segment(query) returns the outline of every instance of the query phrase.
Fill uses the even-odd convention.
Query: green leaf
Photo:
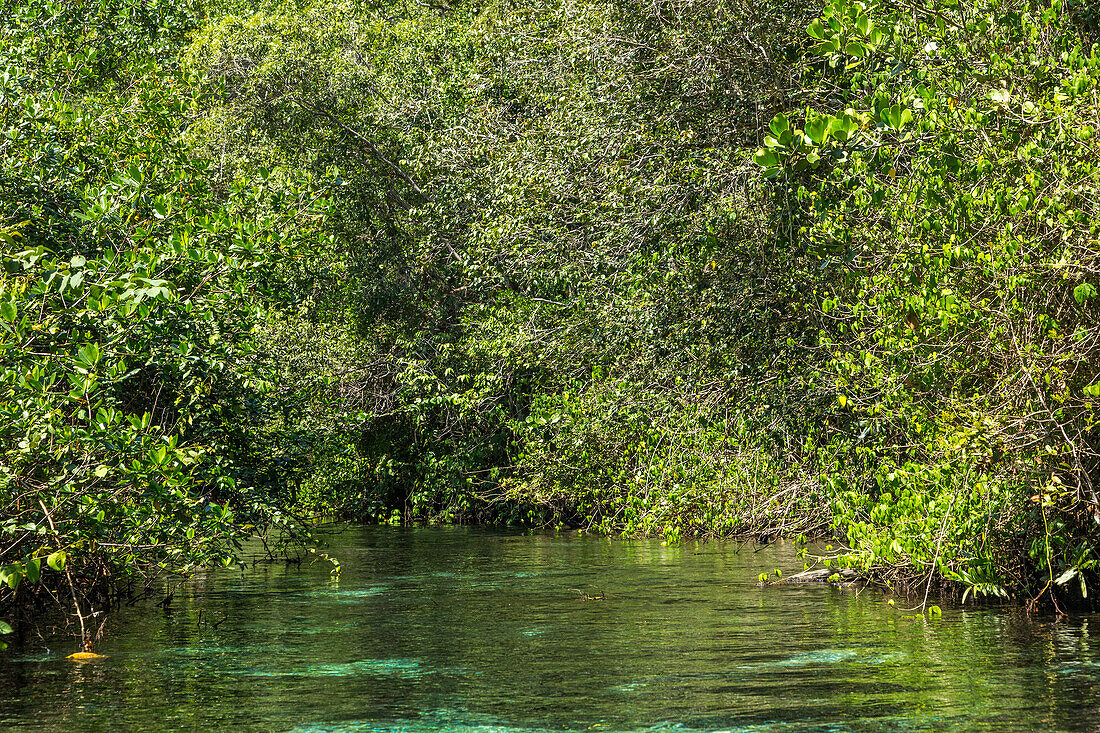
[[[59,550],[47,556],[47,565],[57,571],[60,572],[64,571],[67,560],[67,555],[64,551]]]
[[[7,322],[12,323],[16,320],[17,312],[17,308],[13,301],[0,301],[0,316]]]
[[[849,41],[844,48],[844,52],[848,55],[858,58],[862,58],[869,55],[869,47],[858,41]]]
[[[782,113],[778,113],[773,118],[769,125],[769,129],[776,138],[781,138],[784,133],[789,131],[790,127],[789,120],[786,115]]]
[[[860,126],[857,120],[847,115],[833,118],[829,121],[828,130],[828,134],[840,142],[848,141],[858,131]]]
[[[1,620],[0,621],[0,634],[10,634],[14,631],[12,627],[7,623]]]
[[[0,567],[0,583],[4,583],[12,590],[16,590],[24,575],[22,564],[8,564]]]
[[[881,120],[893,128],[899,130],[906,124],[913,121],[913,117],[911,111],[898,105],[895,105],[883,110],[881,114]]]
[[[1073,295],[1078,304],[1083,304],[1086,299],[1090,299],[1096,297],[1097,293],[1097,289],[1090,283],[1082,283],[1074,288]]]
[[[1083,391],[1086,396],[1093,397],[1100,397],[1100,381],[1091,385],[1086,386]]]
[[[1056,585],[1063,585],[1076,576],[1078,572],[1078,568],[1069,568],[1054,581]]]
[[[812,120],[807,121],[805,127],[805,134],[815,145],[820,145],[827,136],[830,122],[830,117],[817,117]]]
[[[820,19],[815,19],[806,29],[807,33],[812,37],[819,40],[824,40],[824,25]]]
[[[774,152],[762,148],[757,150],[753,157],[754,162],[762,167],[769,168],[778,165],[779,162],[777,157]]]
[[[32,583],[38,582],[40,576],[41,560],[36,558],[24,561],[27,579]]]
[[[98,346],[95,344],[89,344],[79,349],[78,354],[78,360],[88,366],[93,366],[99,361],[100,353]]]

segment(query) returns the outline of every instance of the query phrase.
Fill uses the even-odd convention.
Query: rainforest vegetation
[[[644,535],[824,539],[819,559],[888,584],[1061,608],[1089,603],[1100,590],[1100,142],[1100,6],[1080,0],[500,0],[0,0],[0,579],[7,618],[58,602],[81,616],[155,577],[233,561],[243,540],[258,534],[307,549],[318,517],[399,523],[478,522]]]

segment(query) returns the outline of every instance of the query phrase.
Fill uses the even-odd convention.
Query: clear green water
[[[544,731],[749,731],[1100,730],[1100,617],[1033,620],[1018,612],[945,608],[942,620],[930,622],[887,606],[883,595],[816,587],[757,588],[754,576],[777,566],[798,567],[789,547],[759,549],[716,543],[664,547],[659,541],[623,541],[571,535],[524,536],[463,529],[354,528],[333,540],[344,569],[339,582],[329,582],[326,568],[261,565],[245,573],[227,571],[198,579],[178,594],[168,614],[149,604],[115,616],[99,649],[108,659],[83,665],[63,659],[72,646],[32,640],[0,657],[0,731],[252,731],[422,733],[532,733]],[[606,601],[582,601],[574,589],[606,593]]]

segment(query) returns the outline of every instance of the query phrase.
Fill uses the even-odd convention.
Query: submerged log
[[[828,568],[807,570],[788,576],[765,582],[758,583],[762,586],[808,583],[822,583],[831,582],[852,583],[860,579],[857,571],[851,568],[832,569]]]

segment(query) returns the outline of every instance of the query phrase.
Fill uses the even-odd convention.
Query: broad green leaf
[[[24,575],[24,570],[21,564],[13,563],[0,567],[0,583],[6,584],[12,590],[16,590]]]
[[[753,157],[753,161],[758,165],[765,167],[772,167],[778,165],[778,158],[775,153],[764,148],[762,148],[757,150]]]
[[[1090,283],[1082,283],[1074,288],[1073,294],[1075,299],[1078,304],[1083,304],[1086,299],[1090,299],[1096,297],[1097,293],[1097,289]]]
[[[783,134],[789,131],[790,125],[788,117],[784,113],[779,113],[774,116],[769,125],[769,129],[776,138],[781,138]]]
[[[912,114],[910,110],[899,105],[894,105],[882,111],[881,116],[882,121],[895,129],[900,129],[913,120]]]
[[[1056,585],[1063,585],[1077,575],[1079,569],[1075,568],[1070,568],[1063,573],[1054,581]]]
[[[830,117],[821,116],[807,121],[805,127],[805,134],[815,145],[820,145],[827,136],[830,121]]]
[[[812,37],[819,40],[824,40],[824,25],[820,19],[815,19],[807,28],[807,33]]]
[[[60,572],[64,571],[67,560],[67,552],[59,550],[47,556],[47,565],[57,571]]]
[[[99,361],[100,353],[98,346],[95,344],[89,344],[80,348],[78,352],[78,360],[88,366],[93,366]]]
[[[40,576],[41,560],[37,558],[35,558],[24,561],[26,576],[28,580],[32,583],[38,582]]]

